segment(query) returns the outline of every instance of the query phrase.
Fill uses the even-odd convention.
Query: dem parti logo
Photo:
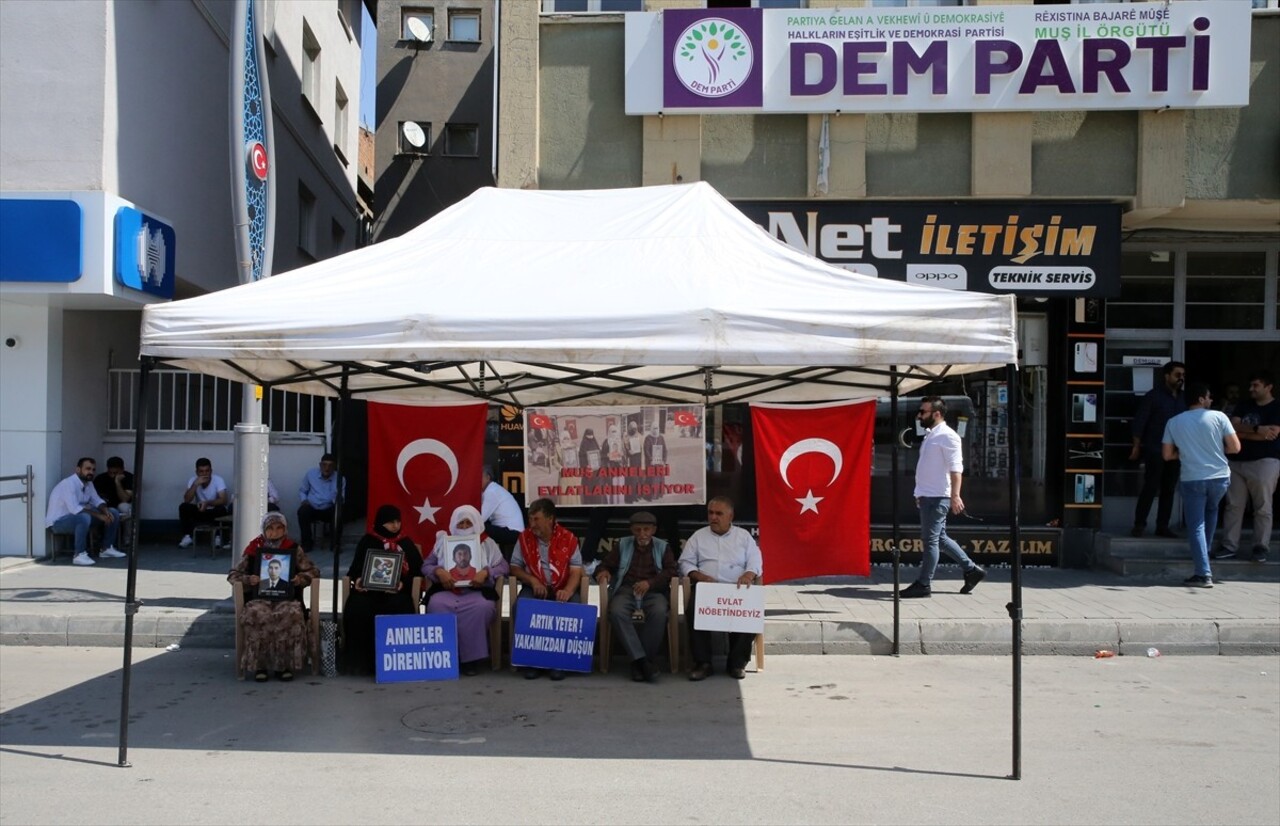
[[[672,56],[674,72],[683,86],[691,92],[704,97],[717,98],[726,96],[740,88],[750,74],[754,61],[754,51],[751,43],[738,26],[722,18],[704,18],[687,27],[677,40],[677,45]]]

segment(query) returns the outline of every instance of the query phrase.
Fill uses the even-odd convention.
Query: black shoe
[[[1211,576],[1199,575],[1195,575],[1186,579],[1183,584],[1187,586],[1193,587],[1212,588],[1214,583]]]
[[[637,682],[644,682],[646,678],[645,671],[643,665],[646,660],[640,659],[632,662],[631,667],[631,680]]]
[[[477,676],[479,672],[477,666],[472,663],[467,663],[463,665],[461,670],[463,675],[468,677]]]
[[[726,670],[727,675],[735,679],[741,680],[745,678],[745,670],[741,667],[731,667]]]
[[[1144,533],[1145,528],[1141,526],[1134,526],[1130,531],[1130,536],[1136,538],[1142,537]]]
[[[1267,561],[1267,546],[1258,545],[1253,548],[1251,552],[1251,561],[1257,563],[1263,563]]]
[[[563,670],[555,669],[550,669],[549,674],[551,681],[561,681],[565,679],[567,675]]]
[[[527,680],[531,680],[539,678],[542,674],[542,669],[526,668],[524,670],[523,677]]]
[[[931,587],[917,581],[899,593],[900,599],[927,598],[931,597]]]
[[[1157,528],[1155,532],[1155,536],[1166,538],[1180,538],[1174,531],[1167,527],[1162,528]]]
[[[256,682],[266,682],[269,678],[268,671],[260,669],[256,671],[254,678]]]
[[[642,672],[644,681],[650,683],[654,683],[658,682],[659,676],[658,671],[649,659],[645,658],[642,662]]]
[[[294,676],[292,671],[287,669],[278,673],[278,677],[280,681],[284,682],[288,682],[293,680]]]
[[[1214,560],[1234,558],[1237,554],[1236,550],[1224,548],[1223,546],[1219,545],[1212,550],[1209,556]]]
[[[710,676],[712,672],[712,668],[710,664],[698,664],[691,672],[689,676],[689,681],[700,681],[704,680]]]
[[[964,584],[960,591],[961,594],[969,594],[986,576],[986,570],[976,565],[974,569],[964,572]]]

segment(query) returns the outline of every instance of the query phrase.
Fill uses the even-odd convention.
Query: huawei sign
[[[248,141],[246,145],[245,155],[247,167],[250,173],[260,181],[266,181],[269,172],[268,161],[268,156],[264,145],[257,141]]]

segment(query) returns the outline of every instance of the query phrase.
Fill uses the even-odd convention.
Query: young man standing
[[[1251,500],[1253,505],[1253,545],[1251,555],[1253,562],[1265,562],[1273,524],[1273,498],[1280,475],[1280,401],[1273,396],[1274,382],[1271,372],[1261,371],[1251,375],[1248,390],[1250,399],[1237,403],[1229,415],[1235,432],[1241,443],[1240,452],[1229,458],[1231,476],[1224,507],[1222,541],[1212,558],[1217,559],[1235,557],[1239,546],[1246,503]]]

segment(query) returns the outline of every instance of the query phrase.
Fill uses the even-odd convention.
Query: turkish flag
[[[697,418],[693,413],[681,411],[674,414],[673,423],[678,426],[696,426],[698,422]]]
[[[808,406],[751,404],[755,456],[759,533],[766,583],[816,576],[844,574],[867,576],[870,572],[870,474],[875,414],[875,400]]]
[[[530,429],[553,429],[554,426],[550,417],[542,413],[530,413],[528,417],[528,425]]]
[[[368,517],[371,527],[378,507],[385,504],[396,505],[402,513],[402,533],[413,538],[425,555],[432,551],[438,530],[447,530],[455,507],[466,504],[480,506],[487,407],[485,403],[442,406],[413,406],[370,402],[368,406],[369,458],[369,484]]]

